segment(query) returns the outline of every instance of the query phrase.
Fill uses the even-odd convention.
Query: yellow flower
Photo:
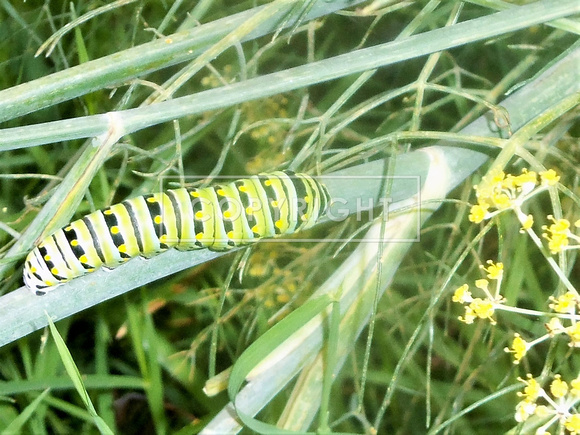
[[[513,190],[517,185],[517,177],[516,177],[511,174],[507,174],[500,184],[499,182],[495,188],[500,189]]]
[[[473,299],[469,290],[469,285],[465,284],[455,290],[452,300],[454,302],[460,303],[464,303],[471,302]]]
[[[566,332],[569,337],[570,337],[571,341],[569,344],[570,347],[580,347],[580,323],[576,322],[575,324],[567,328],[566,327]]]
[[[492,317],[494,313],[494,305],[491,301],[487,299],[476,298],[470,303],[469,307],[472,310],[474,315],[482,319],[488,319],[493,326],[497,323]]]
[[[555,379],[552,382],[550,386],[550,391],[555,398],[560,398],[565,397],[568,391],[568,386],[566,382],[562,380],[561,379],[561,375],[557,374],[559,375],[555,375]]]
[[[523,400],[530,403],[534,403],[539,396],[542,389],[538,382],[534,379],[530,373],[528,373],[525,379],[518,377],[518,380],[527,385],[524,388],[524,392],[519,392],[518,395],[519,397],[523,397]]]
[[[471,324],[475,321],[476,316],[473,310],[470,306],[466,306],[465,309],[465,315],[464,317],[460,316],[457,318],[461,321],[467,324]]]
[[[522,172],[519,176],[515,177],[516,178],[515,183],[518,187],[522,187],[526,190],[531,190],[530,187],[524,187],[524,185],[531,186],[532,189],[537,183],[537,173],[533,171],[529,171],[523,167]]]
[[[526,420],[532,415],[533,415],[536,409],[536,404],[532,402],[528,402],[524,400],[524,401],[519,402],[516,406],[515,420],[520,423]]]
[[[554,223],[549,226],[544,225],[542,227],[545,231],[542,236],[548,240],[548,246],[552,254],[558,253],[564,249],[569,243],[568,239],[569,235],[570,222],[566,219],[560,219],[556,220],[553,216],[549,215],[547,219],[551,219]]]
[[[491,200],[493,204],[496,208],[501,210],[504,209],[511,207],[512,203],[511,199],[506,193],[502,192],[496,192],[498,193],[494,193],[491,197]]]
[[[491,279],[495,279],[498,280],[502,278],[503,272],[503,263],[499,262],[498,263],[494,263],[491,259],[486,262],[490,265],[487,268],[482,266],[481,267],[488,273],[487,278]]]
[[[528,351],[528,343],[523,339],[522,339],[520,335],[516,333],[512,342],[511,348],[505,347],[504,351],[509,353],[513,353],[514,359],[513,363],[518,364]]]
[[[489,182],[491,184],[501,184],[503,181],[505,177],[505,173],[503,171],[499,170],[491,174],[490,173]]]
[[[570,227],[570,222],[566,219],[561,219],[555,220],[552,216],[552,220],[555,222],[550,227],[550,231],[558,233],[565,233]]]
[[[522,223],[521,232],[529,230],[531,228],[532,228],[534,221],[533,216],[530,214],[528,214],[525,218],[525,219]]]
[[[580,414],[572,414],[566,418],[564,423],[565,427],[571,434],[575,435],[580,433]]]
[[[580,376],[577,377],[577,378],[571,381],[571,394],[576,397],[580,397]]]
[[[548,169],[550,170],[540,172],[539,174],[541,178],[542,184],[543,185],[553,186],[557,184],[560,178],[557,174],[553,169]]]
[[[568,236],[565,234],[556,234],[549,238],[547,236],[548,242],[548,247],[551,253],[554,254],[558,253],[565,249],[569,244]]]
[[[567,314],[574,314],[578,301],[577,297],[573,292],[568,292],[563,295],[557,298],[557,299],[551,296],[549,299],[554,303],[549,304],[549,307],[553,310],[558,313]]]
[[[481,222],[485,219],[489,205],[485,204],[478,204],[471,207],[469,216],[468,217],[469,221],[473,222],[474,223],[479,223]]]

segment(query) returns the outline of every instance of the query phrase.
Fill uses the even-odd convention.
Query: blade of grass
[[[287,338],[296,333],[316,317],[325,316],[323,313],[331,302],[331,298],[327,295],[323,295],[317,298],[311,299],[269,330],[249,347],[236,362],[233,366],[228,387],[228,394],[231,400],[236,403],[236,399],[248,375],[256,369],[257,364],[262,361]],[[243,408],[244,404],[236,407],[237,414],[246,426],[259,433],[292,433],[279,429],[274,426],[260,422],[252,417],[260,408],[255,409],[259,402],[246,402],[246,405],[254,405],[251,409]]]
[[[164,412],[163,395],[163,384],[161,374],[161,370],[157,355],[157,340],[154,328],[149,315],[144,313],[145,319],[141,318],[143,314],[144,310],[130,303],[127,310],[129,325],[130,335],[141,373],[144,379],[146,393],[155,426],[156,433],[161,435],[167,433],[167,423]]]
[[[48,314],[46,314],[51,333],[56,345],[65,368],[72,381],[86,408],[93,418],[93,422],[101,434],[113,435],[113,431],[109,428],[103,419],[97,414],[83,382],[82,377],[64,341],[60,335],[52,320]]]
[[[46,397],[50,390],[46,388],[42,393],[37,396],[15,419],[2,430],[1,434],[6,435],[20,433],[24,433],[24,427],[29,418],[34,415],[36,410],[40,404]]]

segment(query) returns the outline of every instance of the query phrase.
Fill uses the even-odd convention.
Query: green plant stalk
[[[163,89],[163,92],[154,99],[150,98],[145,104],[152,102],[154,104],[168,99],[183,85],[207,64],[217,57],[227,49],[237,44],[248,37],[256,28],[267,23],[276,22],[276,17],[285,12],[288,13],[288,6],[300,4],[295,0],[275,0],[256,13],[251,17],[206,50],[187,67],[181,71],[178,77],[170,84]]]
[[[521,7],[516,11],[505,11],[416,35],[397,41],[359,50],[324,60],[236,83],[224,88],[211,89],[200,93],[163,102],[151,106],[116,112],[127,133],[185,116],[222,108],[248,101],[266,97],[406,60],[493,37],[565,16],[580,12],[580,3],[575,0],[543,0]],[[104,114],[73,119],[0,130],[0,151],[95,136],[101,134],[107,127],[108,121]]]
[[[336,291],[337,294],[332,297],[330,317],[328,325],[328,337],[324,352],[324,363],[325,369],[323,373],[321,400],[319,416],[319,433],[323,434],[327,434],[331,432],[329,425],[329,419],[331,391],[334,380],[336,376],[337,357],[338,349],[340,345],[339,340],[340,336],[339,331],[341,318],[340,301],[342,290],[340,286]]]
[[[218,42],[229,33],[231,29],[237,28],[267,6],[261,6],[204,25],[170,35],[164,38],[100,58],[0,92],[0,123],[101,89],[123,85],[130,80],[147,74],[197,57],[209,47]],[[330,2],[317,2],[304,19],[310,20],[362,2],[363,0],[337,0]],[[257,38],[277,30],[277,24],[291,11],[292,5],[290,4],[269,21],[261,24],[239,42],[243,42]],[[285,25],[292,26],[296,21],[290,20]]]
[[[493,163],[489,168],[487,172],[487,176],[499,171],[503,171],[516,154],[520,148],[525,148],[525,144],[532,139],[535,135],[568,112],[577,107],[580,103],[580,92],[576,91],[565,97],[552,107],[549,108],[516,132],[508,139],[499,155],[495,158]],[[576,70],[577,77],[580,81],[580,70]]]

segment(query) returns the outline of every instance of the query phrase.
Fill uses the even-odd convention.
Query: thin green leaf
[[[52,320],[48,314],[46,314],[51,333],[56,345],[62,361],[68,374],[73,382],[75,388],[89,413],[92,415],[94,424],[98,429],[101,434],[113,435],[114,432],[109,428],[105,422],[96,412],[85,386],[81,375],[64,341],[60,335]]]

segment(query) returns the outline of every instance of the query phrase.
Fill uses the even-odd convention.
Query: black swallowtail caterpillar
[[[254,242],[262,238],[288,234],[311,227],[325,213],[330,197],[324,185],[307,175],[284,171],[279,171],[203,188],[180,188],[133,198],[89,214],[57,231],[40,242],[27,256],[23,272],[25,285],[37,295],[42,295],[65,282],[103,267],[112,268],[137,256],[151,257],[173,247],[182,250],[207,249],[219,251]]]

